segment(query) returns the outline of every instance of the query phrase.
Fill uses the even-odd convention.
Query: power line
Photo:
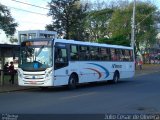
[[[36,24],[38,25],[43,24],[47,24],[45,23],[41,23],[31,22],[21,21],[21,23],[30,24]]]
[[[19,22],[27,24],[48,24],[44,22],[39,23],[41,22],[36,22],[26,21],[20,20]]]
[[[43,9],[45,9],[49,10],[49,8],[39,6],[28,3],[15,0],[10,0],[12,1],[23,4],[35,7]]]
[[[44,0],[41,1],[49,2],[50,1]]]
[[[36,12],[26,10],[22,9],[9,6],[4,5],[7,7],[18,10],[31,13],[41,15],[46,16],[48,15],[44,14]]]
[[[158,11],[154,11],[152,12],[146,16],[145,15],[145,19],[144,17],[139,23],[138,22],[136,26],[140,25],[141,23],[149,17],[155,12],[159,12]]]

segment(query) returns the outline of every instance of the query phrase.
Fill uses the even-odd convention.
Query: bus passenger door
[[[55,86],[62,85],[67,85],[68,83],[69,76],[68,73],[68,64],[69,66],[68,59],[68,55],[67,48],[65,44],[62,44],[58,43],[60,44],[56,43],[58,44],[55,46],[54,62],[54,73],[55,79],[54,84]]]
[[[55,70],[68,66],[68,60],[67,53],[67,49],[66,48],[62,48],[56,47],[55,50],[55,55],[54,62],[55,60],[54,64],[55,62],[54,67]]]

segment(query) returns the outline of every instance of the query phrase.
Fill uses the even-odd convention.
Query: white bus
[[[135,66],[133,56],[133,49],[130,47],[121,46],[95,43],[76,41],[72,40],[58,39],[42,38],[37,39],[33,39],[27,40],[21,43],[20,55],[19,59],[18,78],[18,84],[21,86],[37,86],[46,87],[53,86],[68,85],[69,88],[76,88],[76,85],[80,83],[99,81],[112,80],[112,82],[117,83],[120,78],[129,78],[134,76],[135,70]]]

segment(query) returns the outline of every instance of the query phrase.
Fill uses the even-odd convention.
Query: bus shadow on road
[[[71,91],[68,87],[69,86],[65,86],[51,87],[42,87],[35,89],[30,90],[30,92],[59,92],[74,91],[84,90],[89,89],[87,90],[91,89],[94,89],[108,87],[116,87],[124,85],[125,86],[127,84],[132,84],[133,81],[132,80],[128,80],[122,79],[124,80],[121,80],[117,83],[115,84],[111,82],[107,81],[94,82],[86,83],[82,83],[77,85],[76,89],[72,89]]]

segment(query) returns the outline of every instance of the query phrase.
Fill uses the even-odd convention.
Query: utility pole
[[[132,30],[131,35],[131,46],[133,49],[133,55],[136,55],[135,54],[135,48],[134,50],[135,46],[135,18],[136,4],[136,0],[134,0],[133,5],[133,15],[131,21],[132,21],[131,24],[132,22],[131,26],[132,28],[131,32]],[[136,56],[134,56],[134,57],[135,57]]]

